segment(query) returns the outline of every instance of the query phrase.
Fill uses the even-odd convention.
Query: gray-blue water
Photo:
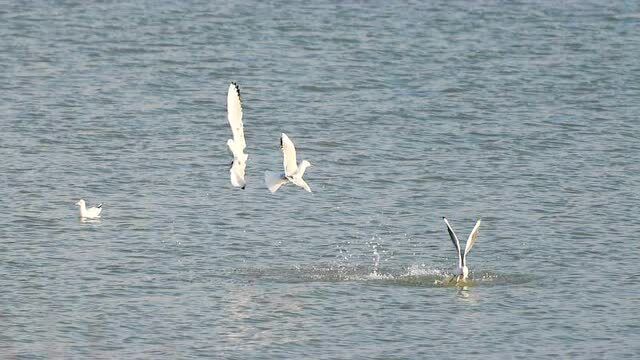
[[[11,1],[0,9],[0,359],[117,358],[181,359],[204,358],[414,358],[640,358],[640,238],[640,4],[632,1],[539,1],[330,2],[299,3],[178,1],[117,2]],[[230,81],[237,81],[242,89],[249,160],[246,191],[231,188],[227,171],[231,157],[224,142],[232,135],[226,120],[226,91]],[[263,171],[282,169],[278,137],[284,131],[297,143],[299,157],[315,164],[304,174],[314,193],[288,185],[272,196],[263,185]],[[469,258],[474,284],[466,288],[440,285],[455,268],[455,254],[440,217],[447,216],[464,239],[478,217],[483,219],[480,236]],[[90,204],[105,203],[100,222],[80,222],[75,202],[82,197]]]

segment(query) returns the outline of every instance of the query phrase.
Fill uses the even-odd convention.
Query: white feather
[[[286,183],[291,182],[305,189],[306,191],[311,192],[309,185],[303,180],[302,176],[304,175],[306,168],[311,166],[310,162],[303,160],[298,167],[297,162],[296,151],[293,143],[286,134],[282,133],[280,141],[283,154],[283,161],[284,173],[265,172],[265,183],[268,189],[273,193]]]
[[[75,204],[80,206],[80,214],[81,218],[86,219],[95,219],[100,218],[100,215],[102,211],[102,204],[101,204],[96,207],[87,208],[84,200],[82,199],[81,199]]]
[[[237,145],[240,150],[244,150],[246,146],[243,129],[243,112],[239,89],[236,83],[231,83],[228,88],[227,105],[227,109],[228,121],[232,130],[234,143]]]
[[[447,219],[443,217],[443,219],[447,227],[448,232],[456,250],[458,257],[458,262],[456,270],[456,274],[458,275],[458,280],[462,279],[463,280],[467,279],[469,271],[467,265],[467,255],[470,251],[477,239],[479,234],[479,228],[481,223],[480,219],[477,221],[466,242],[465,247],[464,254],[461,250],[460,243],[452,227]]]
[[[461,253],[461,248],[459,240],[452,227],[448,221],[444,216],[443,219],[447,227],[448,232],[454,246],[457,254],[458,264],[457,269],[461,269],[463,265],[463,259]]]
[[[234,187],[239,187],[243,188],[246,184],[245,179],[245,172],[246,164],[245,162],[241,162],[234,160],[234,161],[230,169],[230,181]]]
[[[275,193],[280,187],[288,182],[283,173],[278,173],[269,171],[265,171],[265,183],[267,187],[271,193]]]
[[[286,176],[291,176],[297,172],[297,159],[295,147],[293,143],[286,134],[282,133],[281,136],[281,146],[283,154],[283,164]]]
[[[478,219],[476,223],[467,240],[465,247],[464,255],[466,258],[466,256],[471,250],[479,235],[479,228],[481,224],[481,219]]]
[[[242,116],[243,118],[242,106],[239,89],[235,83],[231,83],[228,90],[227,105],[228,121],[232,129],[233,139],[228,139],[227,144],[233,155],[233,162],[230,171],[230,179],[233,186],[244,188],[246,184],[245,179],[245,171],[248,155],[243,152],[246,146],[243,129]]]

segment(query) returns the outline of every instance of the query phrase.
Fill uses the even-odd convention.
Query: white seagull
[[[248,155],[243,152],[246,146],[244,135],[242,118],[243,114],[240,93],[238,85],[232,82],[229,86],[227,100],[228,121],[231,127],[233,135],[233,139],[228,139],[227,144],[233,155],[233,159],[230,170],[230,178],[231,182],[234,187],[240,187],[244,189],[246,184],[245,179],[245,171]]]
[[[95,219],[100,218],[100,215],[102,211],[102,204],[97,205],[96,207],[92,207],[87,209],[85,201],[81,199],[75,204],[79,206],[80,206],[80,214],[81,218],[86,219]]]
[[[298,166],[295,147],[293,143],[285,133],[282,132],[280,142],[283,155],[284,173],[279,173],[267,171],[265,173],[265,183],[271,193],[274,193],[283,185],[290,182],[303,188],[310,193],[311,190],[307,183],[302,178],[307,167],[311,166],[310,162],[304,159]]]
[[[456,249],[457,254],[458,258],[458,263],[456,271],[457,281],[466,280],[468,276],[469,271],[467,265],[467,255],[470,251],[477,239],[479,234],[479,228],[481,223],[481,219],[477,220],[477,221],[467,240],[464,252],[462,251],[459,240],[447,219],[443,217],[445,223],[450,237]]]

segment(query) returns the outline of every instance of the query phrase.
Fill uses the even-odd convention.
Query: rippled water
[[[10,2],[0,9],[0,180],[0,352],[4,358],[367,358],[639,358],[640,352],[638,209],[640,201],[640,6],[634,2],[567,1],[563,2],[436,1],[401,4],[382,2],[247,3],[197,2],[39,2]],[[243,92],[249,160],[246,191],[230,188],[225,103],[228,81],[238,81]],[[272,196],[263,185],[262,172],[281,168],[278,136],[284,130],[298,144],[298,155],[316,165],[305,174],[313,194],[288,185]],[[469,258],[474,281],[464,288],[446,283],[456,260],[441,217],[446,215],[464,238],[479,216],[483,219],[480,237]],[[81,223],[74,203],[80,198],[105,204],[102,221]]]

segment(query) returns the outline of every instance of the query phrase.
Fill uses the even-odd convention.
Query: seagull
[[[280,144],[283,154],[284,173],[265,171],[265,182],[271,193],[274,193],[283,185],[290,182],[303,188],[310,193],[311,190],[307,183],[302,178],[307,167],[311,166],[310,162],[304,159],[298,166],[297,163],[296,152],[294,144],[285,133],[281,133]]]
[[[245,179],[245,171],[248,155],[243,152],[246,146],[244,135],[242,118],[243,114],[239,87],[236,83],[232,82],[229,86],[227,98],[227,105],[228,121],[231,127],[233,135],[233,139],[228,139],[227,144],[233,155],[233,160],[230,169],[230,179],[233,186],[244,189],[246,184]]]
[[[100,215],[102,211],[102,204],[97,205],[96,207],[86,208],[86,204],[84,200],[80,199],[76,204],[76,205],[80,206],[80,214],[81,218],[86,219],[95,219],[100,218]]]
[[[447,219],[443,217],[445,223],[450,237],[456,249],[457,254],[458,258],[458,263],[456,271],[457,281],[466,280],[468,276],[469,271],[467,265],[467,255],[470,251],[477,239],[479,234],[479,228],[481,223],[481,219],[477,220],[476,224],[470,234],[466,243],[464,253],[462,252],[461,248],[460,243],[455,233]]]

